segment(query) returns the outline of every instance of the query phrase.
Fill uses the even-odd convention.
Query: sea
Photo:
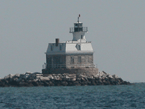
[[[88,86],[59,86],[39,87],[1,87],[0,90],[0,109],[145,109],[145,83],[135,83],[131,85],[108,85]]]

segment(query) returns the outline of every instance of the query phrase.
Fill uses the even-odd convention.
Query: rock
[[[28,71],[24,74],[32,74],[32,72]]]
[[[42,81],[50,80],[49,77],[45,77],[41,76],[37,79],[41,79],[39,80]]]
[[[74,74],[65,73],[61,74],[50,74],[44,75],[38,72],[34,72],[34,73],[27,71],[26,73],[22,74],[14,74],[16,75],[10,74],[1,79],[0,80],[0,87],[7,87],[12,86],[19,87],[26,86],[24,87],[35,86],[73,86],[96,85],[130,85],[130,83],[126,81],[124,81],[116,75],[112,75],[108,74],[107,73],[103,71],[98,73],[91,74],[87,73],[77,73],[77,72]]]
[[[28,76],[24,74],[20,74],[20,79],[26,79],[27,77]]]
[[[39,83],[36,81],[32,81],[33,86],[39,86]]]
[[[4,79],[10,79],[15,75],[12,74],[10,74],[6,76],[5,75]]]
[[[116,75],[112,75],[113,78],[118,78],[118,76]]]
[[[39,72],[35,72],[32,74],[42,74]]]

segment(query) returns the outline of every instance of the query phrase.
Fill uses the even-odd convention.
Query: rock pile
[[[62,74],[42,74],[38,72],[33,73],[29,72],[27,72],[24,74],[16,74],[14,75],[10,74],[1,79],[0,80],[0,87],[7,87],[11,86],[15,87],[30,86],[75,86],[92,85],[128,85],[131,83],[122,80],[122,79],[115,75],[111,75],[106,73],[106,72],[103,71],[93,75],[79,74],[70,74],[66,73]]]

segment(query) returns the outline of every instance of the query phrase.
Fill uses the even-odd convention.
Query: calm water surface
[[[0,109],[145,109],[145,83],[140,83],[136,84],[127,86],[124,85],[120,86],[79,86],[63,87],[65,86],[57,87],[16,87],[0,88]]]

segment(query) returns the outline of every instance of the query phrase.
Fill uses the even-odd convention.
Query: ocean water
[[[133,85],[129,85],[105,86],[70,86],[46,87],[12,87],[0,88],[0,109],[145,109],[145,83],[137,83]]]

